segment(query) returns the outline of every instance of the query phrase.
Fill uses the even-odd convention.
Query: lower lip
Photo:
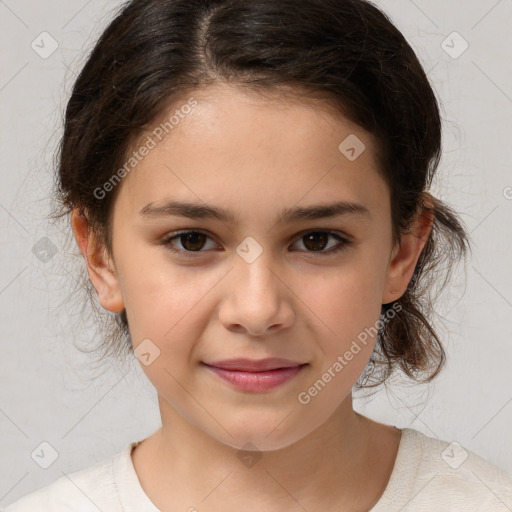
[[[258,372],[253,372],[233,370],[228,370],[206,365],[209,369],[238,389],[246,391],[257,392],[269,390],[274,388],[290,380],[300,372],[307,364],[303,364],[298,366]]]

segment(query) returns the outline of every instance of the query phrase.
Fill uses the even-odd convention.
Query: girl
[[[60,215],[69,215],[73,233],[87,266],[88,275],[103,308],[115,314],[118,330],[112,333],[109,348],[134,354],[157,391],[162,426],[148,438],[130,443],[117,455],[61,479],[13,503],[6,512],[72,511],[139,512],[264,510],[269,511],[503,511],[512,509],[512,477],[461,446],[374,421],[352,410],[352,389],[378,387],[397,369],[420,382],[429,382],[441,371],[446,355],[429,319],[431,304],[423,299],[444,267],[466,254],[469,239],[455,212],[428,192],[440,158],[441,122],[435,95],[413,50],[383,12],[365,0],[133,0],[126,4],[102,35],[77,80],[67,107],[58,171]]]

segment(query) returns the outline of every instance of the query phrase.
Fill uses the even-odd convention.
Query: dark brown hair
[[[116,191],[99,200],[95,192],[123,165],[131,147],[169,105],[191,92],[222,81],[263,94],[288,90],[305,98],[323,98],[333,109],[376,136],[380,171],[390,189],[393,243],[397,244],[420,208],[434,219],[432,232],[421,254],[407,291],[396,301],[402,310],[383,324],[370,362],[356,385],[371,388],[385,382],[396,366],[418,382],[430,382],[439,372],[445,361],[445,351],[431,324],[435,284],[442,290],[456,261],[466,254],[470,239],[455,212],[428,192],[441,155],[441,122],[437,100],[428,79],[412,48],[385,14],[366,0],[215,0],[132,0],[124,5],[100,37],[76,81],[65,113],[65,127],[59,150],[55,218],[65,216],[78,207],[108,249],[112,253],[110,222]],[[118,315],[98,316],[96,320],[106,319],[101,328],[103,355],[133,352],[125,311]],[[85,273],[83,282],[92,298],[95,293]],[[382,306],[383,315],[392,307],[393,303]]]

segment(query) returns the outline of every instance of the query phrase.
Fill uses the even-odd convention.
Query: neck
[[[335,504],[345,503],[350,511],[350,504],[361,505],[361,496],[365,496],[368,509],[373,505],[384,490],[380,480],[374,497],[369,491],[369,481],[374,470],[372,454],[376,423],[354,412],[350,394],[334,412],[326,423],[299,441],[281,449],[262,452],[241,451],[218,441],[187,421],[160,396],[159,401],[163,426],[139,446],[146,444],[145,456],[141,450],[138,462],[134,451],[134,464],[143,488],[155,505],[165,511],[163,504],[172,504],[187,511],[193,505],[199,510],[203,504],[208,510],[262,509],[278,510],[300,505],[308,510],[318,510],[320,506],[325,510],[336,509]]]

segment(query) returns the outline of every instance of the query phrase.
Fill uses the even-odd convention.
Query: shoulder
[[[61,510],[69,512],[95,512],[102,510],[113,512],[123,511],[117,492],[114,472],[117,463],[129,454],[132,442],[120,452],[110,457],[104,459],[88,467],[63,476],[50,484],[22,497],[4,509],[0,512],[47,512]]]
[[[396,508],[397,502],[402,508],[403,512],[422,510],[437,511],[479,511],[505,512],[512,510],[512,476],[456,442],[451,442],[433,438],[413,429],[404,428],[402,432],[402,438],[392,474],[384,493],[372,512],[386,511],[392,503]]]

